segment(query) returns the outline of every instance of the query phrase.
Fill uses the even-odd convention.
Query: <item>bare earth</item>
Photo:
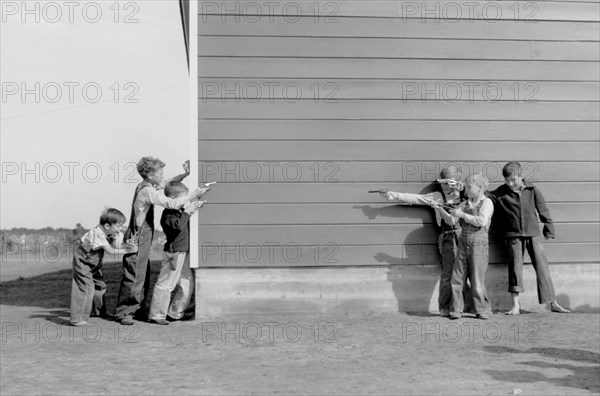
[[[426,314],[397,313],[353,315],[248,315],[178,322],[163,327],[142,322],[127,327],[109,320],[93,318],[87,328],[75,328],[67,325],[68,317],[71,271],[66,269],[0,283],[1,348],[0,361],[0,395],[51,394],[369,394],[586,395],[600,393],[600,315],[587,313],[558,314],[546,313],[524,314],[514,317],[496,314],[488,322],[466,317],[456,322]],[[120,274],[119,263],[104,266],[109,289],[108,304],[113,308]],[[2,266],[2,279],[15,278]]]

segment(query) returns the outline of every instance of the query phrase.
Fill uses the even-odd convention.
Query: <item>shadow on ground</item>
[[[502,346],[483,346],[486,351],[498,354],[516,354],[531,355],[531,360],[519,362],[520,367],[515,367],[515,370],[484,370],[484,372],[496,380],[514,383],[521,383],[546,382],[553,385],[582,389],[595,393],[600,392],[600,353],[584,350],[549,347],[535,347],[524,350]],[[557,375],[550,376],[533,370],[527,370],[528,367],[535,368],[558,370],[568,370],[572,373],[563,376]],[[569,362],[575,362],[580,364],[569,364]],[[589,365],[581,365],[582,362]],[[553,360],[551,362],[542,360]]]
[[[27,278],[23,278],[0,283],[0,303],[4,305],[38,307],[48,309],[44,314],[39,316],[59,324],[65,324],[61,318],[69,315],[72,274],[72,270],[68,269]],[[122,264],[117,261],[103,264],[103,274],[107,285],[106,302],[109,313],[114,313],[120,280],[122,275]],[[158,276],[161,264],[160,260],[152,260],[151,265],[151,282],[146,305],[149,306],[152,290]]]

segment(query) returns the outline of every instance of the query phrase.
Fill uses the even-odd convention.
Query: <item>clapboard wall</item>
[[[199,267],[229,267],[362,266],[400,264],[435,264],[438,260],[434,220],[430,209],[392,205],[366,190],[386,187],[396,191],[419,193],[427,190],[444,163],[458,163],[465,175],[482,170],[497,187],[501,181],[500,169],[507,160],[516,159],[525,164],[527,177],[543,191],[556,224],[558,237],[545,245],[552,263],[596,263],[600,261],[599,80],[599,1],[494,2],[493,9],[475,1],[471,16],[463,7],[463,19],[455,19],[457,2],[337,1],[309,1],[271,3],[238,1],[198,2],[198,134],[199,172],[201,181],[217,181],[199,218]],[[499,245],[493,245],[489,256],[492,263],[504,262]]]

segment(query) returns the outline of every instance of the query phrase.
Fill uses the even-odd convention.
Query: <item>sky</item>
[[[0,228],[26,227],[30,228],[61,227],[73,228],[78,222],[88,228],[95,226],[104,207],[115,207],[129,217],[134,189],[140,179],[133,164],[146,155],[156,156],[166,162],[165,176],[173,176],[182,172],[181,164],[190,157],[190,86],[178,2],[174,0],[53,2],[37,1],[22,2],[1,0],[2,18],[0,37],[0,80],[2,84],[0,120],[0,158],[2,165],[2,186],[0,194]]]

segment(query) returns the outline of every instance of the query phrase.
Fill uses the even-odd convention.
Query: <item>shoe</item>
[[[186,311],[183,316],[182,319],[182,320],[187,321],[194,321],[195,319],[195,311],[188,312]]]
[[[119,321],[121,325],[133,325],[135,323],[134,320],[130,317],[125,317],[121,319]]]
[[[451,320],[452,319],[459,319],[461,318],[461,314],[459,313],[453,312],[449,314]]]
[[[188,315],[184,314],[181,318],[175,318],[168,315],[167,314],[166,320],[170,322],[176,322],[193,321],[194,319],[194,315]]]
[[[80,321],[78,322],[70,322],[71,327],[72,326],[79,327],[87,326],[88,324],[88,322],[86,321]]]
[[[151,323],[159,325],[168,325],[169,323],[170,322],[165,319],[149,319],[148,322]]]
[[[442,317],[450,317],[450,313],[448,309],[440,309],[439,314]]]
[[[478,314],[477,313],[476,318],[483,320],[487,320],[489,319],[489,315],[487,314]]]

